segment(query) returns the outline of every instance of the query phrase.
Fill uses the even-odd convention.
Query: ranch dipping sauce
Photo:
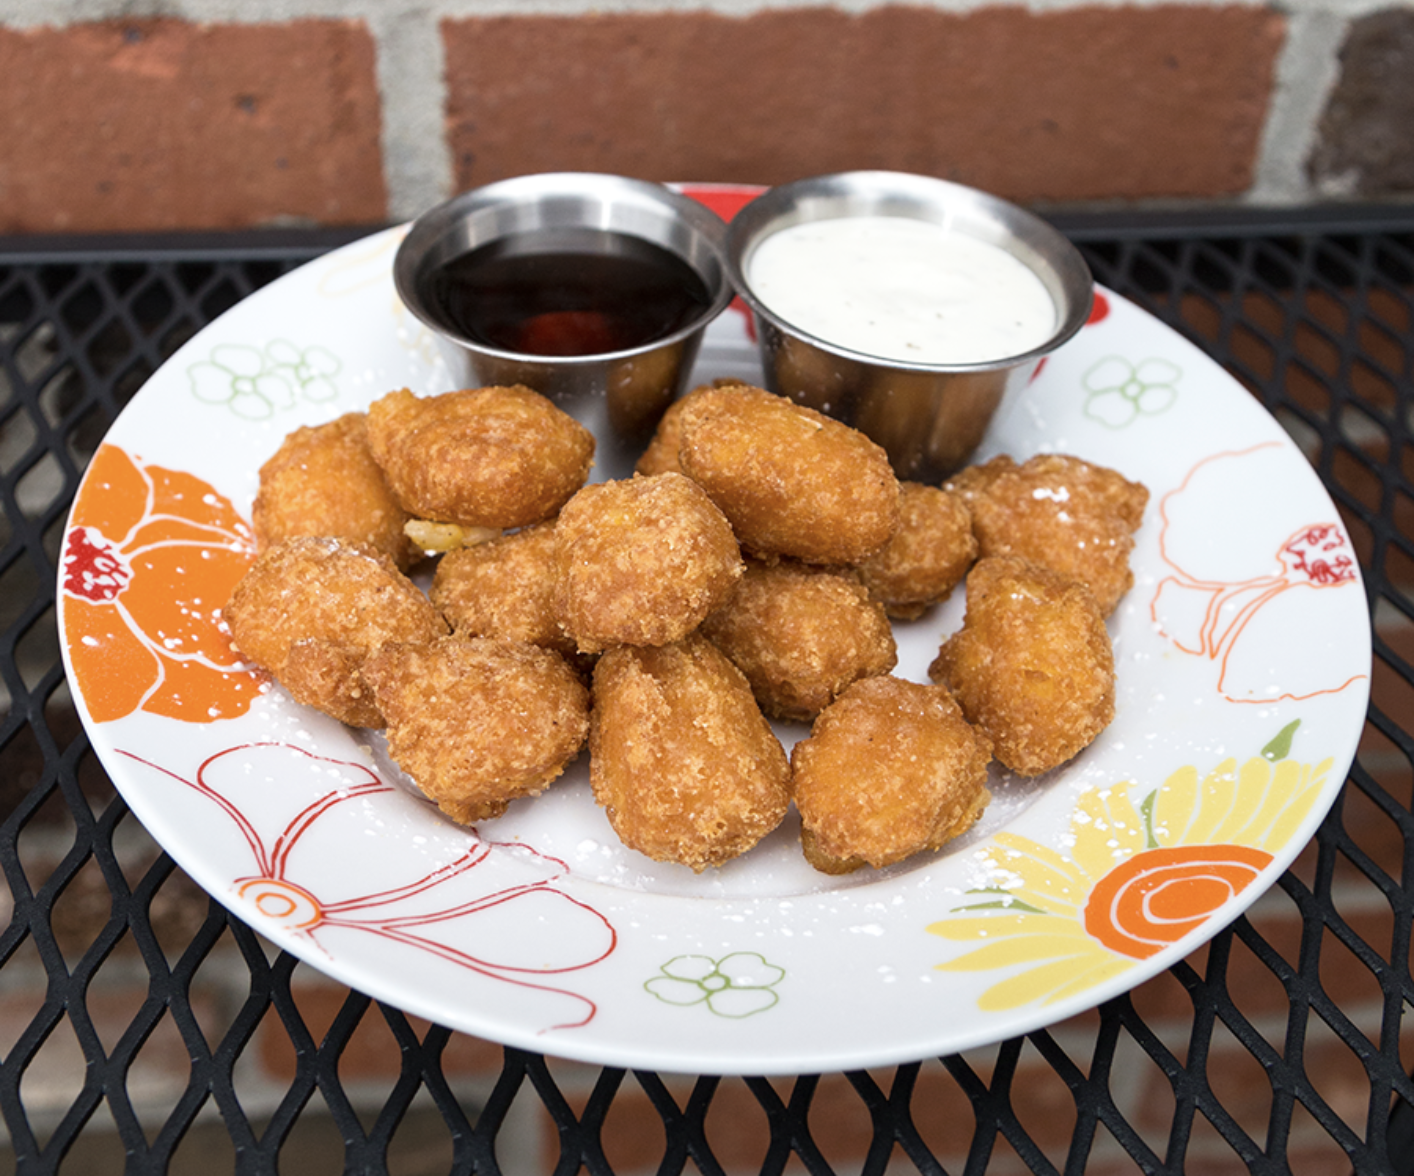
[[[745,275],[753,293],[780,318],[829,343],[882,359],[925,364],[985,363],[1021,354],[1045,343],[1057,328],[1057,314],[1052,298],[1034,271],[1007,251],[933,222],[894,216],[847,216],[794,225],[765,237],[750,256]]]

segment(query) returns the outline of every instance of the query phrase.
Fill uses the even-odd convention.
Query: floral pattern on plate
[[[96,452],[73,508],[61,562],[60,590],[63,598],[63,635],[74,679],[94,721],[110,722],[140,710],[186,722],[205,723],[244,715],[265,684],[265,676],[243,662],[220,623],[220,610],[255,555],[252,531],[228,499],[191,474],[141,462],[111,443]]]
[[[554,884],[568,869],[528,847],[503,847],[538,860],[548,876],[509,886],[481,886],[482,867],[495,847],[472,830],[464,831],[463,845],[430,869],[411,858],[402,863],[413,868],[403,877],[369,886],[369,873],[351,858],[342,872],[323,863],[342,857],[360,818],[356,811],[375,798],[400,796],[402,791],[359,763],[330,759],[287,744],[234,746],[207,758],[190,778],[127,751],[124,756],[207,800],[228,825],[215,835],[240,839],[248,850],[250,869],[232,879],[229,895],[267,924],[304,938],[327,954],[324,941],[334,930],[351,930],[446,961],[468,971],[546,997],[546,1029],[578,1027],[594,1019],[595,1002],[548,979],[594,966],[613,953],[616,937],[612,924],[598,911],[564,893]],[[503,924],[508,917],[519,930],[507,937]],[[577,936],[564,935],[571,923],[583,928]],[[494,934],[482,935],[477,928],[489,922]]]
[[[1171,570],[1157,585],[1149,609],[1161,632],[1184,652],[1206,659],[1217,667],[1216,688],[1228,702],[1267,703],[1278,697],[1299,700],[1343,689],[1368,675],[1368,659],[1350,647],[1323,659],[1305,656],[1301,643],[1283,638],[1306,624],[1324,630],[1322,614],[1349,606],[1335,594],[1359,591],[1358,568],[1351,544],[1334,516],[1311,518],[1283,495],[1280,473],[1285,454],[1277,443],[1265,443],[1242,451],[1218,453],[1202,460],[1159,502],[1161,556]],[[1244,497],[1254,508],[1227,516],[1223,544],[1214,543],[1213,520],[1223,517],[1223,505]],[[1273,672],[1273,651],[1286,647],[1279,674]]]
[[[1070,816],[1068,854],[1021,835],[998,833],[986,863],[998,881],[977,893],[987,897],[954,909],[957,917],[934,922],[927,930],[947,940],[986,941],[986,945],[937,966],[943,971],[988,971],[1024,965],[982,991],[977,1004],[984,1010],[1008,1010],[1033,1001],[1049,1004],[1118,976],[1193,932],[1256,881],[1273,860],[1271,849],[1285,845],[1321,794],[1333,761],[1328,758],[1314,765],[1286,758],[1295,723],[1241,764],[1230,757],[1201,774],[1194,764],[1176,769],[1161,786],[1134,800],[1140,786],[1131,780],[1085,793]]]
[[[353,730],[300,706],[238,659],[215,614],[253,555],[247,512],[261,466],[289,430],[361,408],[393,388],[446,391],[451,377],[428,338],[411,332],[390,280],[399,228],[330,253],[245,299],[183,346],[131,401],[84,477],[66,534],[57,611],[70,680],[94,748],[137,817],[195,880],[276,944],[365,993],[457,1030],[599,1064],[691,1073],[821,1073],[945,1054],[1031,1030],[1130,988],[1231,921],[1296,855],[1339,790],[1361,729],[1368,689],[1370,620],[1335,508],[1296,447],[1241,387],[1201,352],[1123,298],[1098,290],[1090,321],[999,414],[978,457],[1069,451],[1145,482],[1153,496],[1133,554],[1137,583],[1109,620],[1119,671],[1116,721],[1084,754],[1036,782],[993,779],[993,801],[976,828],[934,857],[836,879],[811,871],[789,827],[725,868],[702,875],[641,859],[620,845],[593,798],[583,757],[547,792],[470,831],[447,822],[395,768],[378,733]],[[216,356],[242,356],[240,378],[255,379],[255,354],[301,378],[337,380],[334,402],[302,396],[263,420],[216,410],[193,395],[189,369]],[[761,372],[747,318],[733,312],[709,327],[693,380]],[[962,596],[897,629],[900,675],[922,681],[941,639],[961,621]],[[702,194],[728,213],[751,193],[715,188]],[[299,341],[266,356],[271,339]]]

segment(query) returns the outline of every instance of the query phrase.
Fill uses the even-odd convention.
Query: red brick
[[[1350,1170],[1350,1158],[1343,1148],[1327,1135],[1323,1142],[1287,1148],[1285,1157],[1292,1176],[1328,1176],[1332,1173],[1344,1173]]]
[[[1220,1022],[1211,1038],[1205,1070],[1206,1080],[1218,1101],[1248,1134],[1259,1141],[1264,1136],[1272,1105],[1272,1081],[1261,1062]],[[1360,1058],[1316,1016],[1308,1018],[1300,1065],[1307,1077],[1335,1114],[1358,1130],[1368,1114],[1371,1085]],[[1144,1082],[1136,1124],[1142,1129],[1161,1129],[1171,1122],[1173,1100],[1169,1081],[1155,1069]],[[1270,1043],[1278,1054],[1285,1054],[1285,1031],[1282,1027]],[[1239,971],[1229,970],[1229,988],[1236,994],[1238,984],[1248,984]],[[1351,999],[1337,997],[1337,1003],[1348,1009]]]
[[[1404,836],[1397,821],[1359,787],[1351,784],[1344,793],[1341,823],[1359,848],[1379,864],[1391,877],[1398,878],[1402,867]],[[1407,806],[1414,787],[1414,771],[1403,752],[1368,723],[1362,735],[1357,755],[1361,764],[1397,805]]]
[[[1342,491],[1354,501],[1351,507],[1343,507],[1340,512],[1362,566],[1368,567],[1375,551],[1368,537],[1368,527],[1355,512],[1356,508],[1367,518],[1376,518],[1385,513],[1385,488],[1377,468],[1386,460],[1386,454],[1371,452],[1376,447],[1367,443],[1365,458],[1358,457],[1343,446],[1337,447],[1332,454],[1331,478],[1338,492]],[[1407,500],[1396,497],[1390,509],[1391,520],[1398,526],[1407,526],[1414,518]],[[1387,562],[1386,571],[1397,585],[1400,581]]]
[[[653,1171],[661,1165],[667,1149],[663,1117],[643,1087],[631,1075],[626,1077],[613,1096],[599,1137],[607,1161],[614,1172]],[[715,1157],[729,1171],[735,1164],[758,1165],[769,1147],[769,1134],[764,1111],[740,1078],[723,1078],[713,1096],[707,1117],[707,1135]],[[552,1058],[546,1060],[560,1092],[576,1119],[584,1115],[597,1071],[584,1066],[580,1073],[566,1074],[569,1064]],[[680,1109],[685,1107],[693,1092],[695,1079],[662,1076],[669,1095]],[[542,1103],[536,1102],[536,1130],[554,1156],[556,1125]]]
[[[394,1077],[401,1071],[400,1050],[383,1014],[376,1004],[370,1004],[339,1056],[339,1073],[342,1080]],[[291,986],[297,1007],[316,1045],[323,1041],[349,994],[348,988],[326,979],[309,977]],[[502,1046],[465,1034],[453,1032],[442,1055],[442,1070],[450,1077],[499,1073],[503,1058]],[[280,1017],[272,1011],[260,1023],[258,1053],[268,1073],[287,1081],[293,1078],[296,1068],[294,1044]],[[430,1023],[421,1018],[408,1016],[408,1021],[419,1040],[426,1038]]]
[[[667,1149],[663,1119],[644,1090],[629,1075],[620,1085],[611,1102],[600,1133],[600,1142],[611,1171],[629,1173],[656,1170],[662,1162]],[[543,1142],[543,1153],[552,1157],[556,1154],[556,1125],[543,1103],[537,1100],[535,1107],[535,1129]],[[560,1089],[576,1118],[583,1117],[591,1089],[576,1090],[560,1085]],[[685,1101],[687,1094],[683,1092],[676,1097],[680,1107]]]
[[[1386,549],[1384,572],[1386,577],[1395,588],[1407,593],[1414,587],[1414,561],[1399,548],[1391,546]]]
[[[1171,971],[1165,970],[1130,991],[1130,998],[1137,1012],[1146,1024],[1157,1027],[1167,1022],[1191,1023],[1194,1011],[1193,1001],[1187,990]],[[1205,964],[1203,960],[1189,957],[1188,962],[1202,974]]]
[[[71,1018],[62,1017],[34,1056],[24,1067],[21,1086],[28,1111],[45,1113],[68,1106],[83,1087],[87,1065]],[[126,1077],[126,1091],[136,1102],[151,1101],[170,1103],[186,1086],[190,1072],[190,1054],[171,1014],[162,1016],[133,1058]],[[84,996],[84,1008],[105,1050],[114,1050],[147,998],[147,983],[121,982],[114,984],[95,983]],[[12,984],[9,991],[0,994],[0,1044],[7,1053],[33,1020],[43,1001],[43,988]],[[218,994],[195,992],[190,994],[191,1008],[201,1022],[217,1015]]]
[[[811,1096],[808,1122],[811,1138],[834,1171],[859,1170],[866,1157],[874,1135],[866,1104],[847,1078],[840,1074],[823,1075]],[[706,1135],[715,1158],[725,1171],[759,1170],[771,1144],[766,1110],[742,1078],[723,1078],[715,1091],[705,1122]],[[936,1064],[926,1064],[919,1072],[909,1103],[913,1122],[926,1146],[936,1156],[966,1157],[975,1122],[970,1102],[952,1077]],[[623,1117],[606,1125],[605,1146],[616,1172],[652,1168],[660,1162],[664,1151],[661,1118],[640,1089],[627,1080],[615,1099],[615,1111],[625,1104]],[[798,1078],[773,1079],[776,1097],[788,1104]],[[872,1077],[887,1096],[896,1078],[892,1068],[870,1072]],[[683,1106],[691,1090],[687,1087],[673,1089],[679,1106]],[[793,1157],[787,1172],[804,1172],[797,1156]]]
[[[1251,1137],[1261,1139],[1270,1117],[1273,1095],[1271,1080],[1264,1066],[1222,1024],[1214,1028],[1205,1069],[1207,1082],[1218,1102]]]
[[[834,1171],[860,1171],[873,1138],[872,1122],[867,1107],[857,1089],[842,1075],[823,1076],[814,1093],[808,1119],[811,1136]],[[920,1069],[909,1105],[921,1132],[925,1125],[945,1154],[965,1155],[974,1119],[969,1103],[952,1077],[941,1070]],[[896,1071],[882,1068],[869,1074],[887,1096],[896,1080]]]
[[[606,1115],[601,1137],[605,1157],[614,1172],[656,1171],[661,1165],[667,1150],[667,1137],[662,1118],[643,1091],[629,1079],[621,1086]],[[547,1139],[555,1136],[546,1114],[544,1130]]]
[[[1195,1134],[1201,1133],[1205,1138],[1204,1146],[1190,1146],[1184,1171],[1209,1176],[1249,1176],[1251,1168],[1200,1118],[1203,1128],[1195,1128]],[[1086,1176],[1142,1176],[1145,1171],[1134,1159],[1127,1157],[1116,1142],[1105,1149],[1103,1156],[1087,1163],[1084,1170]],[[1149,1140],[1150,1148],[1162,1157],[1166,1149],[1166,1142]],[[1208,1143],[1206,1137],[1210,1135],[1216,1143]]]
[[[1077,1119],[1075,1096],[1052,1066],[1033,1054],[1018,1065],[1011,1087],[1011,1104],[1019,1121],[1035,1143],[1049,1154],[1052,1160],[1063,1166],[1066,1148],[1073,1135]],[[1088,1055],[1082,1061],[1081,1069],[1088,1069]]]
[[[171,19],[103,22],[23,31],[0,30],[0,232],[242,227],[286,219],[330,223],[371,223],[386,217],[373,41],[366,27],[355,21],[305,20],[281,24],[202,25]]]
[[[1273,63],[1284,35],[1285,19],[1269,9],[1240,6],[1087,7],[1045,12],[998,6],[964,14],[897,4],[854,14],[827,7],[765,11],[742,17],[696,12],[469,18],[444,21],[449,135],[457,184],[467,186],[526,171],[559,168],[610,170],[649,178],[772,183],[842,168],[887,167],[940,175],[1023,201],[1233,195],[1248,189],[1272,85]]]
[[[1290,873],[1309,888],[1314,886],[1317,873],[1317,867],[1320,850],[1317,840],[1313,837],[1300,852],[1288,868]]]
[[[1316,1091],[1338,1117],[1361,1135],[1370,1112],[1371,1084],[1363,1062],[1352,1050],[1321,1022],[1314,1020],[1309,1025],[1303,1052],[1303,1069]]]
[[[1405,678],[1403,669],[1395,662],[1376,653],[1373,662],[1371,684],[1371,704],[1404,731],[1414,730],[1414,685]],[[1391,744],[1372,730],[1367,730],[1361,751],[1376,746],[1369,741],[1373,738],[1388,752],[1382,764],[1377,761],[1377,779],[1407,803],[1410,795],[1408,784],[1410,767],[1408,759]],[[1397,615],[1386,617],[1382,615],[1378,633],[1392,653],[1407,665],[1414,664],[1414,626]]]
[[[743,1079],[725,1078],[718,1087],[706,1119],[706,1135],[715,1157],[726,1171],[749,1171],[761,1168],[770,1146],[770,1131],[765,1109]],[[866,1114],[863,1128],[852,1108],[844,1121],[832,1121],[815,1107],[831,1106],[836,1116],[852,1097],[857,1107],[861,1105],[846,1078],[839,1074],[822,1077],[812,1096],[809,1124],[811,1135],[836,1171],[856,1169],[867,1152],[871,1136]],[[796,1079],[775,1079],[772,1085],[782,1102],[789,1103]]]

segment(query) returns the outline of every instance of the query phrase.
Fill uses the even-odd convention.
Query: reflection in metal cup
[[[771,341],[762,345],[769,355],[774,350],[774,361],[769,368],[768,383],[770,389],[818,411],[842,419],[850,413],[852,404],[866,373],[866,365],[820,349],[801,339],[784,334],[771,324],[762,324],[764,333],[771,335]]]
[[[682,340],[620,360],[610,366],[606,381],[608,419],[616,434],[637,445],[646,441],[667,407],[679,391],[691,364],[683,361],[688,348]]]
[[[852,423],[884,447],[901,478],[937,484],[961,467],[977,448],[1010,383],[1015,381],[1014,373],[1004,370],[957,373],[934,373],[888,369],[875,371],[855,410]]]
[[[549,173],[504,180],[457,196],[419,217],[403,240],[394,263],[394,282],[405,305],[433,333],[459,387],[520,384],[546,396],[596,434],[596,475],[613,478],[627,476],[643,443],[667,405],[685,390],[707,325],[725,309],[733,294],[724,261],[725,223],[704,205],[663,185],[617,176],[588,173]],[[505,350],[454,330],[437,313],[429,294],[430,275],[442,264],[486,245],[542,235],[548,240],[571,230],[590,230],[638,239],[672,254],[698,274],[711,302],[681,327],[640,346],[590,355],[535,355]]]
[[[900,478],[937,483],[965,464],[983,438],[988,425],[1009,391],[1028,382],[1042,358],[1070,339],[1087,320],[1093,296],[1093,278],[1077,249],[1051,226],[1029,212],[981,191],[930,177],[883,171],[860,171],[814,177],[768,190],[738,212],[727,231],[726,262],[733,284],[752,312],[769,388],[862,430],[885,448]],[[747,278],[755,247],[774,233],[807,222],[880,215],[928,222],[1006,251],[1033,271],[1050,296],[1056,311],[1055,329],[1047,339],[1023,353],[976,362],[941,363],[903,362],[868,354],[807,332],[785,320],[755,294]]]

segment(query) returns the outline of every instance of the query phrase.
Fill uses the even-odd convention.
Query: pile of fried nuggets
[[[623,843],[651,858],[702,870],[739,856],[780,824],[793,801],[808,862],[827,874],[887,865],[940,846],[972,825],[985,807],[990,760],[1026,777],[1060,766],[1092,741],[1114,715],[1114,664],[1105,618],[1133,581],[1127,560],[1149,493],[1116,473],[1072,457],[998,458],[963,471],[941,487],[898,482],[882,449],[855,429],[759,388],[719,381],[674,402],[630,479],[587,485],[595,439],[548,400],[523,387],[486,387],[421,398],[403,389],[321,427],[297,429],[262,468],[253,518],[260,553],[223,612],[235,645],[297,699],[356,727],[386,728],[390,755],[448,817],[469,824],[500,816],[512,800],[542,792],[588,744],[593,793]],[[944,641],[925,686],[892,675],[897,652],[889,618],[914,619],[966,579],[964,627]],[[788,758],[768,719],[812,723]],[[406,573],[431,552],[440,555],[427,594]]]

